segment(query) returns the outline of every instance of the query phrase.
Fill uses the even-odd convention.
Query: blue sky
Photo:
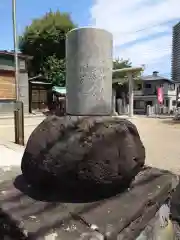
[[[155,70],[159,71],[163,75],[170,76],[171,68],[172,30],[172,26],[180,20],[180,15],[179,11],[180,5],[180,0],[128,0],[124,1],[118,0],[60,0],[37,0],[17,0],[17,19],[18,33],[20,34],[26,25],[30,24],[33,18],[38,18],[51,9],[70,13],[74,22],[81,26],[91,25],[109,30],[113,34],[114,40],[114,57],[130,59],[134,66],[145,64],[146,68],[145,73],[150,73]],[[0,49],[5,49],[9,50],[13,48],[12,28],[11,5],[11,0],[0,0],[0,29],[1,33],[0,42]]]
[[[18,33],[22,32],[25,26],[30,24],[32,19],[37,18],[43,15],[51,9],[56,10],[58,9],[63,12],[67,12],[71,14],[72,18],[79,26],[88,25],[90,17],[89,9],[92,5],[92,0],[77,0],[78,4],[74,1],[70,0],[60,0],[62,1],[56,0],[47,1],[39,0],[17,0],[17,19]],[[0,30],[1,34],[0,41],[0,49],[11,49],[13,46],[12,29],[11,0],[0,0]]]

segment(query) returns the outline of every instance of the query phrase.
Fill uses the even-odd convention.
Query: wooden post
[[[24,146],[24,115],[23,102],[17,101],[15,103],[14,115],[14,119],[15,135],[15,143],[20,145]]]

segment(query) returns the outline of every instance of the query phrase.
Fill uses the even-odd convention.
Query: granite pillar
[[[113,41],[112,34],[102,29],[92,28],[87,27],[81,28],[74,29],[67,34],[66,43],[66,84],[67,89],[66,108],[67,114],[72,115],[87,116],[85,115],[100,116],[111,115],[112,111],[112,57]]]

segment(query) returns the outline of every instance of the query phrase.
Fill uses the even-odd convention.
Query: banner
[[[160,87],[157,89],[157,93],[158,103],[161,104],[163,103],[163,91],[162,87]]]

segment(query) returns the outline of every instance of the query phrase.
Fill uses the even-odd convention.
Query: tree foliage
[[[117,59],[113,61],[113,69],[119,69],[132,67],[132,63],[129,60]],[[123,88],[128,89],[128,82],[127,75],[124,71],[124,73],[116,72],[114,73],[113,74],[113,78],[117,79],[121,79],[120,84]],[[142,73],[143,72],[137,72],[133,74],[133,77],[135,81],[135,86],[141,83],[140,77]],[[118,86],[116,85],[118,84],[114,84],[114,87]]]
[[[113,69],[119,69],[132,67],[132,62],[131,64],[130,60],[117,59],[113,61]],[[116,78],[122,79],[125,78],[125,79],[127,78],[127,74],[125,73],[115,72],[114,74],[113,72],[113,77]],[[133,78],[136,80],[140,80],[139,79],[142,73],[140,72],[135,73],[133,74]]]
[[[34,76],[38,74],[44,74],[49,76],[50,72],[50,66],[49,67],[50,62],[56,66],[51,67],[52,69],[57,69],[57,66],[60,65],[65,58],[65,41],[67,32],[75,27],[76,27],[71,18],[69,14],[65,13],[60,13],[59,11],[53,12],[51,11],[46,14],[42,18],[33,20],[31,25],[27,26],[22,36],[20,36],[19,47],[21,52],[34,58],[28,68],[30,75]],[[56,70],[51,75],[51,77],[55,75]],[[45,71],[47,66],[47,72]],[[63,69],[63,66],[60,68]]]
[[[126,73],[115,72],[114,74],[113,72],[113,78],[117,79],[121,79],[122,80],[118,83],[114,83],[113,86],[113,88],[116,89],[116,94],[117,98],[122,98],[127,104],[128,100],[128,95],[129,91],[127,75]],[[113,69],[119,69],[132,67],[132,63],[129,60],[117,59],[113,61]],[[138,72],[133,74],[134,82],[134,87],[136,88],[141,82],[140,77],[142,73],[140,72]]]
[[[113,61],[113,68],[114,70],[117,69],[127,68],[132,67],[132,64],[129,60],[117,59]],[[115,72],[117,73],[113,73],[113,77],[116,78],[125,78],[126,76],[126,74],[124,73]]]
[[[116,94],[117,98],[126,98],[127,100],[128,88],[128,80],[127,82],[126,78],[127,80],[126,73],[115,72],[114,74],[113,72],[113,78],[117,79],[121,79],[121,82],[119,83],[115,83],[113,84],[113,88],[116,89]],[[129,60],[117,59],[113,61],[113,69],[117,69],[128,68],[132,66],[132,64]]]
[[[47,81],[52,83],[54,85],[59,86],[57,85],[64,87],[65,85],[65,60],[63,59],[58,59],[55,54],[52,56],[50,56],[45,59],[44,64],[41,70],[41,71],[43,75],[47,80]]]

